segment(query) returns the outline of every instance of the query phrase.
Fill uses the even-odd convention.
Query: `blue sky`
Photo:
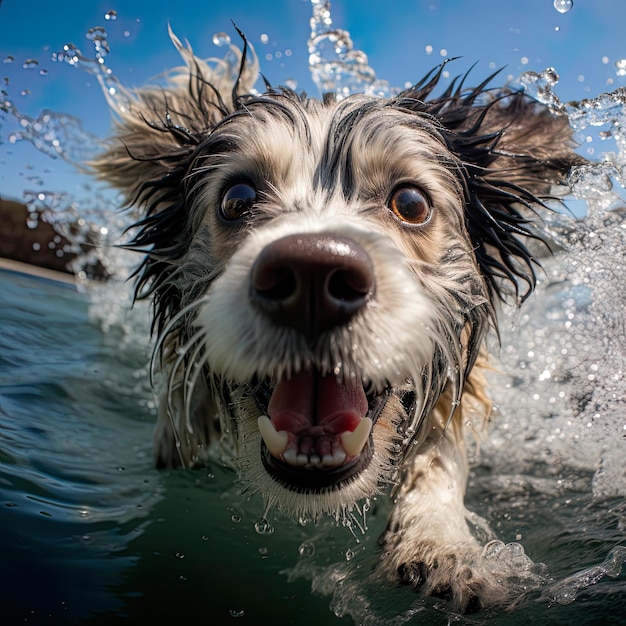
[[[221,51],[210,42],[214,33],[224,30],[236,38],[231,20],[237,23],[258,50],[263,72],[274,85],[293,79],[310,94],[317,95],[308,73],[306,46],[311,12],[309,0],[230,0],[221,3],[210,0],[184,0],[164,2],[157,0],[83,0],[69,5],[47,0],[3,0],[0,5],[0,74],[9,97],[23,113],[36,117],[45,108],[77,115],[90,132],[104,135],[111,121],[97,82],[84,71],[51,60],[52,53],[61,50],[64,44],[72,42],[86,54],[92,55],[91,43],[84,37],[88,29],[99,24],[108,30],[111,49],[107,64],[126,85],[140,85],[179,62],[166,33],[168,22],[180,37],[188,39],[200,57],[219,55]],[[496,67],[505,67],[503,77],[554,65],[561,78],[557,91],[563,100],[578,100],[626,85],[626,77],[619,76],[614,62],[626,57],[626,2],[622,0],[575,0],[572,10],[563,14],[556,11],[551,0],[337,0],[331,4],[334,26],[350,31],[355,47],[366,52],[378,76],[400,86],[418,79],[445,56],[462,56],[454,65],[461,74],[476,62],[476,83]],[[12,146],[6,142],[11,123],[7,120],[0,132],[0,196],[20,197],[29,184],[28,172],[37,172],[47,189],[76,184],[69,167],[40,154],[23,141]],[[115,21],[105,20],[105,14],[113,9],[118,14]],[[24,69],[25,61],[35,59],[39,65]]]

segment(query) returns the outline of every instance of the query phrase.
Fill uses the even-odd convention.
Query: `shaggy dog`
[[[146,253],[137,273],[136,297],[152,299],[156,341],[154,365],[166,375],[156,431],[156,462],[159,467],[194,466],[213,451],[236,466],[249,490],[260,493],[267,504],[296,517],[330,515],[341,521],[365,498],[389,493],[395,501],[381,545],[380,572],[430,593],[446,595],[455,606],[510,604],[518,592],[501,573],[480,565],[487,557],[470,529],[463,501],[468,472],[464,429],[479,431],[490,411],[481,373],[486,332],[496,326],[494,307],[499,299],[524,299],[536,283],[532,248],[535,214],[580,159],[572,151],[568,118],[556,116],[520,92],[454,85],[434,98],[441,67],[398,96],[387,99],[355,95],[339,101],[330,94],[321,101],[267,84],[265,94],[250,92],[258,72],[253,54],[245,45],[236,72],[204,62],[172,36],[187,66],[171,76],[167,87],[124,92],[111,102],[117,118],[116,136],[95,164],[100,176],[119,188],[142,213],[130,247]]]

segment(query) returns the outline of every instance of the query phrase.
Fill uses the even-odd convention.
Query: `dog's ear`
[[[170,37],[185,63],[184,67],[176,69],[169,74],[166,86],[128,90],[116,84],[114,94],[104,90],[114,117],[114,133],[105,150],[90,164],[98,177],[108,182],[124,193],[129,204],[142,206],[147,214],[155,213],[171,203],[174,189],[179,188],[190,160],[197,147],[217,123],[237,107],[238,93],[247,93],[258,76],[258,64],[253,50],[247,46],[245,38],[242,52],[232,45],[226,59],[203,61],[195,56],[189,44],[185,45],[170,31]]]
[[[428,99],[441,74],[441,68],[399,97],[408,108],[433,117],[440,126],[439,130],[451,152],[457,156],[465,190],[465,221],[478,263],[492,294],[504,299],[512,287],[517,298],[522,300],[530,294],[536,283],[535,267],[537,262],[528,244],[533,239],[547,243],[535,224],[539,221],[536,210],[550,200],[556,200],[567,191],[567,176],[573,166],[585,163],[585,159],[575,153],[572,132],[567,116],[556,114],[523,93],[504,89],[494,91],[486,89],[493,75],[476,88],[455,87],[455,83],[440,97]]]
[[[231,46],[225,59],[204,61],[195,57],[189,45],[185,46],[170,32],[170,36],[186,65],[170,74],[165,88],[149,87],[131,91],[117,85],[115,96],[107,95],[115,120],[115,130],[105,149],[90,165],[97,177],[110,183],[124,194],[127,205],[136,208],[141,216],[134,226],[134,237],[125,247],[148,252],[137,271],[135,298],[142,298],[155,294],[156,325],[161,327],[171,311],[176,310],[180,295],[176,286],[168,282],[178,260],[185,255],[198,223],[190,213],[190,203],[186,196],[186,181],[203,143],[218,123],[241,106],[240,100],[248,94],[258,75],[257,57],[242,35],[243,50]]]

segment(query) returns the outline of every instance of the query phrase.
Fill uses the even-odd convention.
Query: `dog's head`
[[[145,211],[132,246],[148,251],[138,273],[137,296],[153,298],[159,357],[169,375],[169,395],[180,392],[184,399],[182,414],[173,415],[181,445],[198,423],[215,419],[197,398],[209,395],[217,402],[221,433],[234,441],[243,475],[270,500],[297,514],[336,513],[391,481],[405,458],[420,450],[434,431],[440,435],[460,403],[492,317],[494,300],[509,294],[522,299],[534,286],[533,257],[525,243],[536,235],[531,224],[532,213],[564,178],[576,158],[571,151],[568,119],[555,116],[521,93],[454,87],[435,99],[432,95],[440,70],[391,100],[354,95],[341,101],[308,99],[288,89],[271,89],[261,95],[245,93],[250,85],[243,70],[226,90],[207,66],[178,44],[189,67],[167,90],[138,90],[119,113],[117,139],[96,164],[100,172]],[[191,463],[197,451],[187,450],[182,461]]]

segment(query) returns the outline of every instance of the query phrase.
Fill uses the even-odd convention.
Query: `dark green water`
[[[0,272],[0,624],[98,624],[123,623],[292,624],[302,626],[362,623],[371,625],[468,623],[473,624],[626,624],[626,572],[580,590],[573,604],[552,606],[535,592],[512,614],[485,612],[465,617],[451,615],[443,603],[380,583],[370,572],[376,559],[376,539],[385,521],[385,505],[375,501],[368,517],[369,530],[356,541],[347,529],[331,525],[303,526],[272,517],[272,532],[258,532],[254,524],[263,516],[260,502],[246,500],[233,473],[217,465],[190,472],[157,472],[151,463],[152,397],[147,381],[146,364],[149,351],[143,310],[121,314],[106,309],[127,286],[112,287],[88,297],[72,288],[16,274]],[[548,452],[536,460],[511,462],[509,474],[502,469],[514,455],[502,431],[496,445],[477,466],[469,490],[469,506],[483,514],[504,542],[520,540],[533,560],[546,563],[555,581],[603,561],[611,548],[626,541],[626,507],[623,496],[592,497],[593,472],[580,463],[577,468],[549,462]],[[313,594],[311,586],[333,591]]]

